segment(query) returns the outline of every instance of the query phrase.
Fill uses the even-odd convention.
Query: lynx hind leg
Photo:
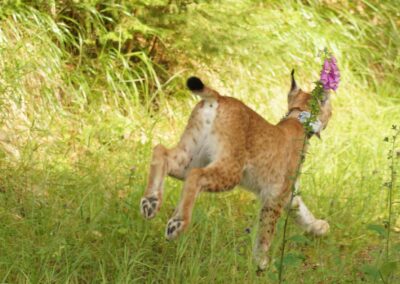
[[[193,209],[197,195],[202,191],[217,192],[229,190],[239,183],[240,179],[240,167],[235,162],[226,161],[204,168],[196,168],[191,170],[185,182],[180,202],[172,218],[168,221],[165,235],[168,240],[174,239],[183,231],[187,228],[190,223]],[[233,167],[228,167],[227,165],[231,165]]]
[[[330,227],[328,222],[324,220],[320,219],[316,219],[312,213],[307,207],[304,203],[300,196],[295,196],[293,200],[291,208],[294,212],[294,217],[296,222],[302,229],[311,234],[315,236],[321,236],[326,235],[329,231]]]
[[[160,209],[163,195],[163,187],[165,176],[171,174],[179,178],[183,178],[184,169],[189,161],[187,153],[179,147],[169,150],[160,144],[153,148],[153,153],[148,180],[147,187],[140,202],[140,210],[142,215],[147,219],[153,218]]]

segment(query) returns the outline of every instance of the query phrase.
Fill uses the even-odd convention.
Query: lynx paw
[[[328,233],[330,228],[329,224],[327,221],[319,219],[309,225],[309,227],[307,231],[311,234],[315,236],[322,236]]]
[[[176,238],[184,228],[184,221],[181,219],[175,218],[173,218],[169,220],[167,224],[166,231],[165,235],[168,240],[171,240]]]
[[[253,256],[255,261],[257,265],[257,275],[261,275],[267,268],[269,264],[270,260],[268,255],[267,254],[267,250],[261,248],[260,244],[256,244],[253,249]]]
[[[261,257],[257,259],[256,258],[257,265],[257,269],[256,271],[257,275],[261,275],[267,268],[269,264],[269,259],[266,255],[265,257]]]
[[[159,200],[158,198],[154,196],[149,196],[151,197],[144,197],[141,199],[140,206],[141,213],[146,219],[150,219],[154,217],[156,214],[159,208]]]

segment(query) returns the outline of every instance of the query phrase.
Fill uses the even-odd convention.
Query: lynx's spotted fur
[[[267,252],[270,246],[277,220],[290,199],[293,178],[296,174],[305,135],[304,125],[298,119],[300,112],[309,111],[310,94],[298,89],[292,73],[292,85],[288,97],[288,114],[276,125],[272,125],[243,103],[232,97],[222,96],[214,90],[205,86],[197,77],[190,77],[187,83],[188,88],[201,97],[201,101],[195,106],[185,130],[177,146],[169,150],[160,144],[154,148],[147,187],[140,205],[142,215],[146,218],[153,218],[160,208],[162,202],[164,178],[168,175],[184,181],[181,199],[172,217],[167,223],[166,234],[167,239],[174,239],[189,226],[196,197],[201,192],[220,192],[230,190],[239,184],[258,195],[261,201],[258,235],[254,250],[255,258],[260,269],[264,269],[268,262]],[[316,219],[306,206],[300,197],[296,196],[292,203],[297,223],[308,232],[317,235],[323,235],[329,231],[329,224],[323,220]],[[321,103],[321,111],[319,117],[322,127],[325,128],[331,115],[331,106],[327,94]]]

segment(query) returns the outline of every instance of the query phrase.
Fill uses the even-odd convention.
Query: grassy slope
[[[363,272],[367,265],[374,267],[381,263],[383,242],[374,232],[366,229],[368,224],[382,224],[385,217],[386,192],[382,186],[388,175],[387,144],[382,142],[392,124],[400,122],[398,85],[399,71],[399,24],[396,20],[397,8],[390,1],[379,6],[339,4],[330,9],[326,6],[294,4],[254,4],[232,1],[227,4],[209,4],[191,5],[187,12],[187,23],[170,35],[169,46],[178,56],[177,78],[162,89],[178,94],[166,100],[166,92],[160,92],[159,112],[147,111],[140,103],[138,93],[127,87],[122,78],[132,80],[124,57],[117,53],[88,66],[85,62],[72,70],[67,64],[73,60],[53,39],[67,40],[67,35],[42,14],[1,22],[0,37],[1,102],[2,111],[0,179],[0,282],[123,282],[212,283],[259,283],[276,278],[274,265],[262,278],[255,275],[251,255],[258,204],[251,194],[238,190],[218,195],[203,194],[199,198],[190,230],[176,242],[166,242],[163,237],[164,227],[178,199],[181,184],[171,179],[166,181],[164,206],[156,219],[146,223],[139,215],[138,203],[145,186],[152,145],[161,142],[169,146],[175,143],[196,100],[182,90],[184,77],[194,72],[224,94],[240,98],[274,123],[284,114],[289,70],[295,66],[301,84],[306,89],[312,88],[312,81],[318,78],[319,62],[315,60],[318,50],[326,46],[338,57],[343,79],[338,93],[333,95],[334,115],[321,141],[312,141],[302,180],[302,197],[316,215],[327,219],[331,225],[331,234],[323,239],[301,238],[289,243],[289,253],[302,256],[303,261],[287,266],[286,283],[351,283],[380,281]],[[279,229],[272,248],[272,259],[277,261],[281,234]],[[290,223],[290,235],[303,234]],[[399,247],[399,234],[393,234],[393,240]],[[399,260],[398,250],[393,249],[393,259]],[[247,227],[254,228],[251,234],[244,233]]]

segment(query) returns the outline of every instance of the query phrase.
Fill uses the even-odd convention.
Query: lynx
[[[167,175],[184,181],[181,199],[172,217],[168,222],[166,228],[166,238],[170,240],[175,238],[189,226],[195,201],[200,192],[219,192],[231,190],[238,184],[259,196],[261,205],[257,238],[254,248],[254,256],[260,270],[265,269],[268,263],[267,253],[271,243],[277,221],[284,208],[288,206],[292,191],[292,185],[297,186],[296,174],[305,139],[309,139],[315,134],[319,136],[320,130],[325,128],[331,116],[331,106],[328,93],[325,93],[320,105],[319,121],[320,127],[313,133],[307,133],[302,121],[302,115],[309,114],[311,94],[298,89],[292,70],[291,86],[288,96],[288,113],[276,126],[268,122],[242,102],[234,98],[221,95],[216,91],[204,85],[199,78],[192,77],[187,80],[187,87],[195,94],[201,97],[201,101],[194,108],[184,132],[178,144],[173,149],[168,149],[161,144],[154,147],[147,187],[140,203],[141,214],[148,219],[153,218],[160,209],[163,196],[163,183]],[[303,202],[300,196],[295,196],[291,204],[295,212],[296,223],[309,233],[319,236],[326,234],[329,230],[329,224],[324,220],[316,219]]]

